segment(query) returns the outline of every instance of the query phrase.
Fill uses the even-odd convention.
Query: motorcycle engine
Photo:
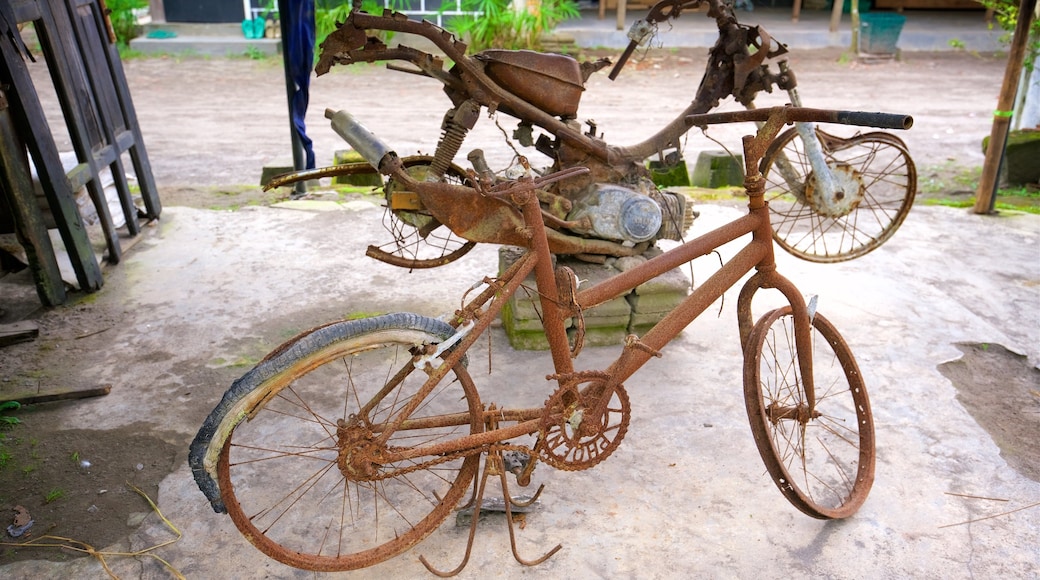
[[[590,185],[574,202],[566,220],[580,224],[569,228],[579,234],[591,237],[633,244],[659,239],[680,240],[684,232],[692,223],[695,216],[684,195],[652,188],[648,195],[619,184],[599,183]]]

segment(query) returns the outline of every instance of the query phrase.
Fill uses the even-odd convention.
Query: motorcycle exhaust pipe
[[[371,165],[384,174],[391,174],[381,166],[388,155],[396,156],[395,152],[359,122],[346,110],[335,111],[327,108],[324,116],[330,120],[333,130],[340,136]]]

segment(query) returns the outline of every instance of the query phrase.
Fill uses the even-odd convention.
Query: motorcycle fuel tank
[[[485,72],[494,82],[551,115],[567,117],[574,117],[577,112],[581,94],[584,89],[580,65],[574,58],[564,55],[522,50],[489,49],[476,54],[475,58],[485,63]]]

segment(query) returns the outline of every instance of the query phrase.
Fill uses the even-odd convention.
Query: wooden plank
[[[159,218],[162,208],[146,148],[125,74],[118,51],[114,40],[105,46],[105,54],[113,83],[127,129],[133,137],[133,147],[120,146],[120,150],[129,152],[143,202],[145,206],[146,217],[153,220]],[[93,14],[97,28],[108,28],[107,18],[100,9],[95,9]],[[163,13],[161,0],[152,0],[153,18],[157,9],[159,14]]]
[[[23,321],[19,322],[6,324],[0,324],[0,347],[23,342],[27,342],[35,340],[39,334],[39,325],[32,321]]]
[[[14,221],[20,242],[25,249],[37,293],[42,303],[48,307],[63,304],[67,299],[64,284],[42,213],[35,198],[33,185],[28,169],[24,145],[15,128],[10,109],[6,105],[6,95],[0,87],[0,191]]]
[[[83,55],[77,42],[78,35],[74,34],[74,26],[66,7],[61,1],[40,1],[44,13],[43,26],[39,34],[41,43],[46,49],[45,54],[69,133],[79,161],[88,165],[89,177],[84,183],[98,216],[104,236],[110,262],[119,263],[122,254],[118,233],[113,224],[103,189],[100,185],[99,167],[92,152],[105,143],[103,125],[106,119],[97,113],[97,100],[88,80],[89,74],[84,65]]]
[[[0,393],[0,402],[15,401],[23,405],[31,405],[58,401],[79,399],[107,395],[111,390],[111,385],[104,385],[99,387],[84,387],[80,388],[58,387],[48,387],[37,389],[15,391]]]
[[[36,0],[14,0],[13,5],[17,23],[20,24],[36,20],[40,18],[40,12],[38,4]]]
[[[66,0],[67,13],[78,42],[78,48],[95,101],[95,111],[99,116],[106,145],[119,146],[118,134],[127,130],[127,120],[120,104],[106,51],[109,42],[107,21],[95,19],[95,11],[100,12],[100,6],[94,1]],[[135,219],[136,213],[121,156],[117,153],[109,167],[129,234],[135,237],[139,232]],[[110,247],[109,261],[116,264],[120,259],[120,253],[116,239],[115,251]],[[59,12],[61,0],[51,0],[54,12]],[[103,191],[97,193],[103,197]],[[91,191],[92,198],[96,192]]]

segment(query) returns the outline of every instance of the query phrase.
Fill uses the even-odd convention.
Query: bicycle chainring
[[[610,399],[600,420],[594,420],[591,416],[604,393],[606,384],[606,377],[597,376],[593,378],[581,378],[560,386],[547,401],[544,409],[538,443],[536,449],[542,461],[558,469],[569,471],[585,470],[594,466],[610,456],[627,433],[631,414],[630,402],[626,390],[619,384],[610,395]],[[588,383],[584,388],[579,387],[583,381]]]

